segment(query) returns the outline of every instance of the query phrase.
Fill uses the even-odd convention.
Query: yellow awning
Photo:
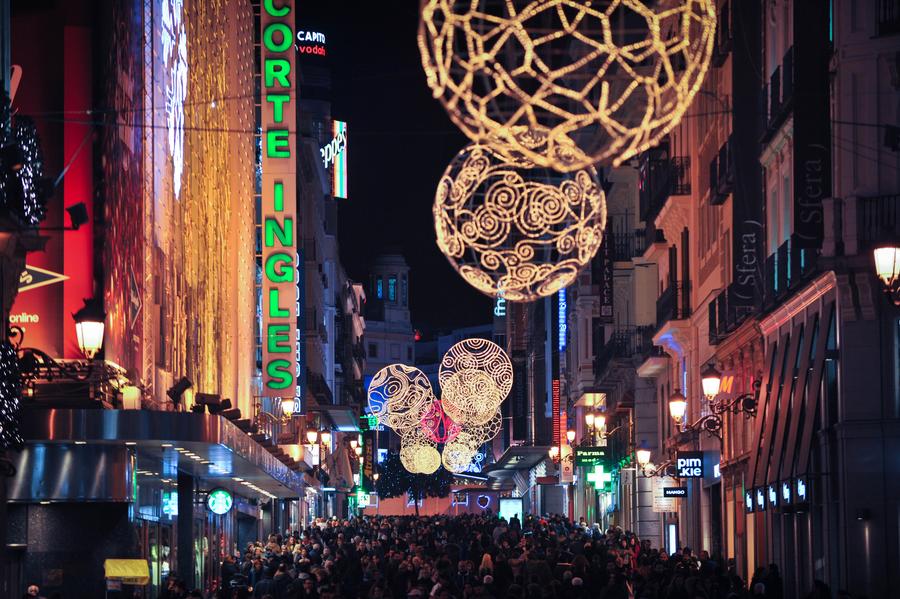
[[[106,579],[111,580],[118,580],[125,584],[134,585],[145,585],[149,583],[149,570],[147,561],[142,559],[106,559],[104,563],[105,575]]]

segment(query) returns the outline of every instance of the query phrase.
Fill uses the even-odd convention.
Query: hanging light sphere
[[[442,463],[449,472],[460,473],[466,471],[475,455],[477,448],[473,449],[470,445],[462,440],[458,441],[454,440],[445,445],[442,454]]]
[[[453,440],[460,432],[461,426],[452,419],[443,409],[441,400],[434,400],[429,408],[423,417],[421,424],[422,429],[435,443],[446,443]]]
[[[606,220],[605,195],[598,184],[596,171],[591,167],[569,174],[563,174],[522,161],[515,163],[505,161],[483,145],[469,145],[454,158],[439,182],[433,212],[438,247],[463,279],[481,292],[493,297],[502,292],[505,299],[511,301],[530,301],[551,295],[574,281],[580,269],[589,263],[600,247]]]
[[[368,389],[368,403],[371,413],[377,417],[379,422],[389,426],[399,433],[405,429],[418,428],[425,413],[435,398],[428,377],[419,369],[401,364],[392,364],[381,369],[373,377]]]
[[[568,172],[600,163],[617,165],[656,144],[679,123],[705,78],[712,54],[717,19],[715,0],[607,0],[599,3],[586,0],[537,0],[512,2],[508,0],[426,0],[422,9],[418,41],[427,83],[454,122],[472,141],[489,144],[509,159],[525,158],[536,164]]]
[[[442,383],[442,404],[445,412],[456,422],[463,425],[478,425],[487,422],[493,415],[503,398],[494,380],[485,372],[473,369],[469,369],[454,373]]]

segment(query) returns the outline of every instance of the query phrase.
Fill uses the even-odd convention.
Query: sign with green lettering
[[[576,466],[592,466],[598,464],[604,464],[606,461],[606,447],[575,447],[574,462]]]

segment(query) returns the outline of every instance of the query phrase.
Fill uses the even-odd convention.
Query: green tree
[[[442,467],[432,474],[427,475],[409,472],[403,465],[397,452],[391,452],[385,459],[379,469],[379,477],[375,486],[379,498],[386,498],[399,497],[405,494],[414,499],[416,515],[419,516],[419,501],[425,497],[447,497],[450,493],[453,475]]]

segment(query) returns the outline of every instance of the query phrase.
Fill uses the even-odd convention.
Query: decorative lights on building
[[[529,301],[551,295],[573,282],[579,270],[589,263],[600,247],[606,220],[605,195],[598,183],[596,171],[591,167],[567,175],[540,168],[523,161],[516,163],[507,162],[483,145],[469,145],[454,158],[439,182],[433,212],[438,246],[464,280],[483,293],[495,298],[501,288],[506,301]]]
[[[538,165],[571,172],[599,162],[616,166],[656,144],[678,124],[700,88],[710,64],[716,31],[716,6],[714,0],[664,0],[652,8],[647,0],[611,0],[600,4],[579,0],[534,0],[527,2],[484,0],[462,3],[449,0],[426,0],[422,9],[418,41],[427,81],[434,97],[442,103],[454,123],[474,142],[489,144],[508,159],[525,158]]]

